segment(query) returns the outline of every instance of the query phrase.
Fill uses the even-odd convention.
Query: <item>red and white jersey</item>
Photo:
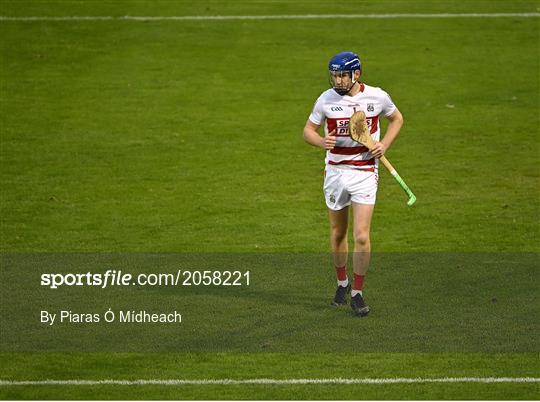
[[[324,129],[326,134],[336,129],[336,146],[327,152],[325,161],[327,165],[333,165],[346,168],[376,170],[378,162],[365,147],[350,138],[348,127],[350,118],[355,111],[361,110],[365,112],[369,129],[374,140],[379,141],[380,137],[380,115],[389,116],[395,111],[396,107],[387,93],[380,88],[366,85],[361,82],[359,93],[352,97],[347,95],[341,96],[334,89],[329,89],[320,95],[309,118],[314,124],[321,125],[325,122]]]

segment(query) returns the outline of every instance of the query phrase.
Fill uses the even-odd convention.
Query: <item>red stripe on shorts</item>
[[[374,166],[375,164],[375,160],[373,157],[372,159],[366,160],[345,160],[336,162],[336,161],[329,161],[327,162],[331,165],[342,165],[363,166]]]

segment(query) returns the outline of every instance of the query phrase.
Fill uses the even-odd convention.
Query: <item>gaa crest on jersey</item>
[[[369,112],[373,112],[374,110],[374,105],[373,103],[369,103],[367,106],[367,111]]]

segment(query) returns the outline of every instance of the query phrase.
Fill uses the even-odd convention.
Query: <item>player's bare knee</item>
[[[339,243],[345,240],[347,235],[347,229],[346,227],[344,228],[338,225],[332,225],[331,228],[331,238],[333,242]]]
[[[355,231],[354,238],[355,243],[357,246],[364,247],[369,245],[370,241],[369,232],[365,231]]]

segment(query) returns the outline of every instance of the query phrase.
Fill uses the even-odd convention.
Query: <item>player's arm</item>
[[[303,133],[303,137],[306,142],[314,146],[320,147],[324,149],[330,150],[334,148],[336,143],[335,130],[331,132],[327,135],[323,137],[319,134],[320,125],[314,123],[308,119],[304,128]]]
[[[383,138],[380,142],[376,142],[371,152],[374,157],[379,158],[384,155],[386,151],[391,145],[395,139],[398,135],[403,124],[403,116],[397,108],[393,113],[387,116],[389,123],[385,134]]]

